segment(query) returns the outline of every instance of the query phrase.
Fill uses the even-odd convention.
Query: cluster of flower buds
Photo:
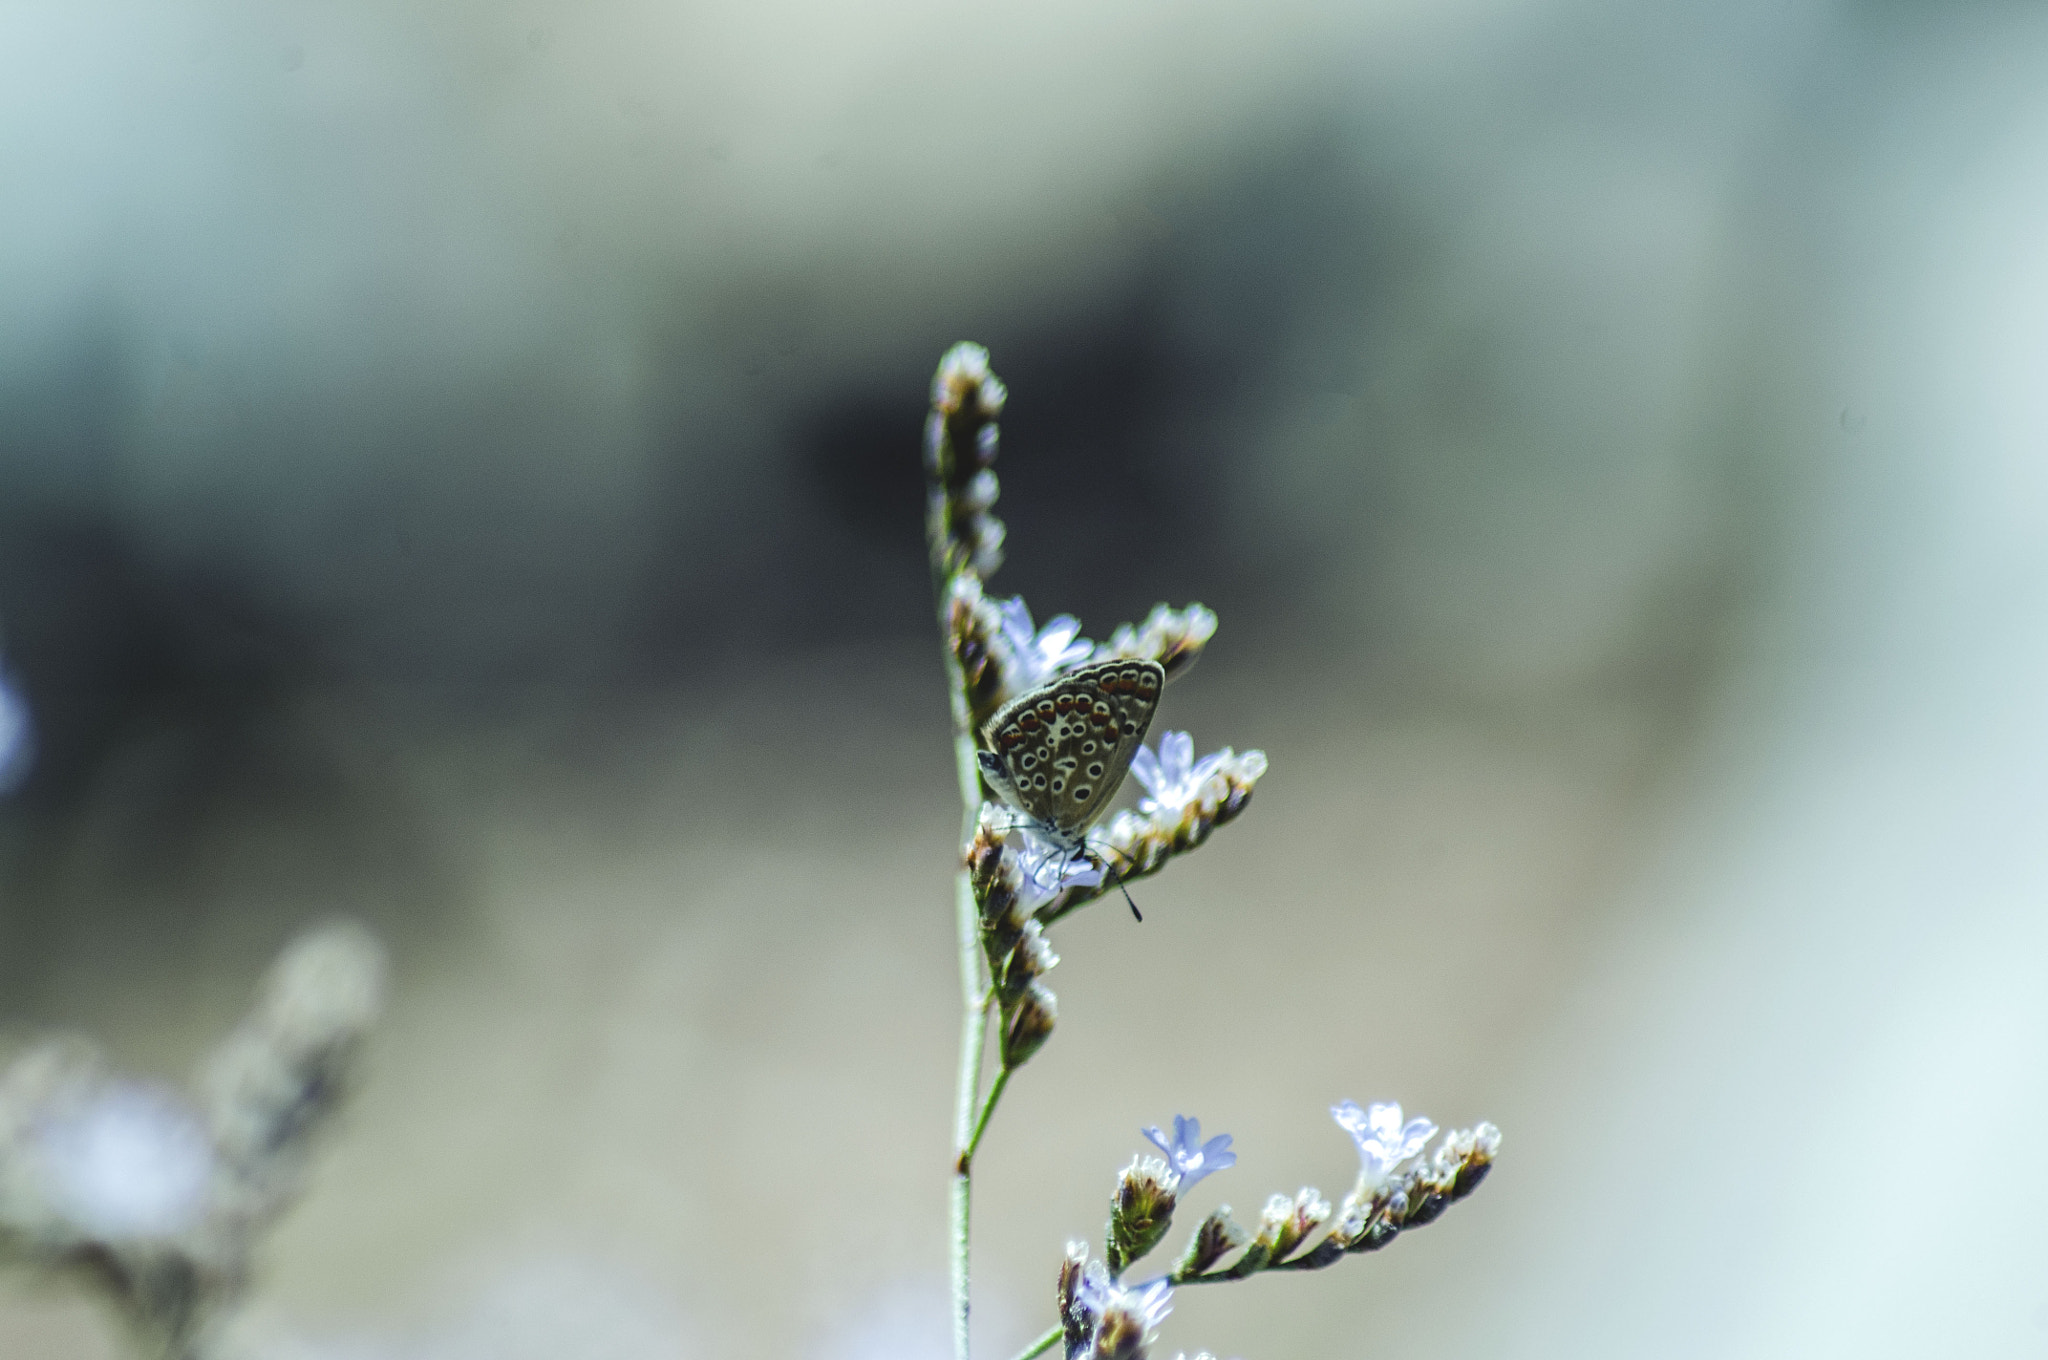
[[[1062,866],[1052,848],[1021,830],[1006,836],[994,827],[993,809],[985,807],[981,825],[966,854],[970,881],[980,913],[981,942],[1000,1015],[999,1050],[1005,1071],[1024,1064],[1050,1036],[1057,1017],[1057,999],[1042,977],[1059,962],[1033,912],[1045,899],[1045,878],[1050,874],[1056,883],[1071,883],[1086,875],[1099,880],[1099,873],[1083,858]]]
[[[1001,565],[1004,524],[991,513],[1000,491],[992,468],[998,454],[998,418],[1008,396],[1002,383],[990,372],[985,348],[962,342],[945,353],[934,377],[924,454],[928,482],[927,527],[935,577],[944,582],[965,569],[985,578]]]
[[[1096,647],[1089,659],[1095,661],[1131,658],[1156,660],[1163,668],[1169,683],[1190,668],[1218,627],[1214,612],[1197,603],[1177,611],[1163,604],[1156,605],[1141,625],[1120,625],[1107,641]]]
[[[1418,1118],[1403,1123],[1399,1104],[1376,1104],[1365,1110],[1348,1101],[1332,1109],[1333,1118],[1355,1138],[1361,1157],[1361,1174],[1353,1192],[1336,1209],[1311,1186],[1293,1196],[1275,1195],[1269,1200],[1256,1233],[1247,1234],[1222,1207],[1199,1227],[1170,1279],[1176,1284],[1236,1279],[1273,1269],[1310,1270],[1324,1268],[1346,1255],[1381,1249],[1401,1232],[1433,1222],[1450,1204],[1469,1195],[1488,1173],[1500,1146],[1500,1131],[1488,1123],[1447,1135],[1430,1157],[1418,1156],[1437,1130],[1428,1119]],[[1307,1241],[1328,1224],[1329,1231],[1311,1247]],[[1226,1266],[1220,1263],[1241,1246],[1242,1254]]]
[[[1120,811],[1107,826],[1091,834],[1088,845],[1103,869],[1099,880],[1046,905],[1039,914],[1047,924],[1124,883],[1155,873],[1170,859],[1199,847],[1217,827],[1234,819],[1244,810],[1267,767],[1267,758],[1259,749],[1237,753],[1227,747],[1194,761],[1191,737],[1183,731],[1163,733],[1156,756],[1150,747],[1141,748],[1131,763],[1131,773],[1147,791],[1135,810]]]
[[[184,1360],[211,1314],[241,1288],[257,1230],[285,1208],[299,1186],[307,1138],[345,1093],[352,1061],[380,1003],[384,962],[378,945],[358,927],[329,925],[295,941],[273,967],[254,1011],[207,1062],[199,1102],[170,1088],[112,1074],[92,1045],[76,1039],[51,1040],[28,1051],[0,1078],[0,1242],[8,1254],[31,1265],[78,1270],[106,1290],[153,1351]]]
[[[1059,1273],[1057,1300],[1066,1360],[1145,1360],[1162,1321],[1172,1310],[1172,1286],[1163,1279],[1136,1286],[1122,1286],[1101,1260],[1089,1260],[1085,1243],[1071,1242]]]
[[[1203,1141],[1198,1119],[1176,1115],[1171,1136],[1155,1126],[1142,1131],[1162,1156],[1138,1156],[1122,1174],[1112,1200],[1104,1247],[1108,1271],[1117,1276],[1133,1262],[1149,1253],[1167,1232],[1180,1194],[1208,1175],[1235,1165],[1236,1155],[1230,1148],[1232,1136],[1225,1134]]]
[[[1122,884],[1157,872],[1170,859],[1199,847],[1216,828],[1241,814],[1268,765],[1263,751],[1235,752],[1228,748],[1192,761],[1192,741],[1185,732],[1164,733],[1158,753],[1141,746],[1130,769],[1147,792],[1135,811],[1120,812],[1106,828],[1089,833],[1085,855],[1064,850],[1018,819],[1014,811],[985,803],[966,857],[989,948],[1007,948],[1022,930],[1023,917],[1033,915],[1046,926]],[[1004,967],[991,955],[991,971],[1000,979]]]
[[[1203,1140],[1198,1120],[1176,1115],[1172,1136],[1155,1127],[1142,1131],[1162,1156],[1139,1156],[1124,1170],[1112,1198],[1103,1260],[1090,1261],[1085,1244],[1071,1243],[1057,1282],[1060,1331],[1068,1360],[1144,1357],[1177,1286],[1242,1279],[1264,1271],[1319,1269],[1349,1254],[1379,1249],[1401,1231],[1431,1222],[1451,1203],[1470,1194],[1486,1174],[1498,1150],[1501,1135],[1490,1123],[1448,1135],[1430,1157],[1420,1156],[1437,1129],[1424,1117],[1403,1121],[1399,1104],[1375,1104],[1366,1110],[1349,1101],[1332,1109],[1333,1119],[1355,1138],[1362,1169],[1354,1193],[1336,1208],[1313,1187],[1269,1199],[1255,1232],[1240,1225],[1225,1204],[1203,1217],[1171,1273],[1141,1285],[1122,1285],[1122,1273],[1161,1242],[1180,1199],[1200,1178],[1236,1164],[1229,1134]]]
[[[1010,654],[1004,631],[1004,608],[985,594],[980,577],[969,571],[949,577],[942,604],[943,624],[948,642],[959,669],[968,710],[966,716],[970,730],[979,731],[1012,693]]]
[[[268,1221],[298,1194],[310,1135],[349,1093],[361,1045],[381,1009],[386,971],[382,947],[360,926],[337,922],[307,933],[288,946],[267,975],[251,1013],[210,1056],[201,1078],[214,1143],[235,1192],[234,1213],[252,1222]]]
[[[1120,625],[1107,643],[1097,645],[1081,635],[1081,623],[1072,615],[1058,615],[1039,627],[1022,597],[1000,598],[988,596],[978,575],[961,571],[946,580],[942,610],[947,637],[963,678],[973,730],[979,730],[1008,700],[1042,687],[1081,664],[1139,657],[1161,662],[1168,683],[1187,672],[1217,628],[1216,615],[1197,603],[1179,611],[1162,604],[1155,607],[1142,626]]]
[[[1451,1204],[1468,1196],[1488,1174],[1499,1149],[1500,1132],[1493,1124],[1483,1122],[1472,1129],[1450,1132],[1430,1156],[1385,1179],[1362,1174],[1358,1185],[1344,1203],[1332,1240],[1347,1254],[1381,1249],[1402,1231],[1432,1223]]]

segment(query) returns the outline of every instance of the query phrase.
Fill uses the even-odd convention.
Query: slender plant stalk
[[[971,1162],[978,1148],[989,1122],[1013,1069],[1004,1066],[998,1072],[985,1099],[962,1159],[971,1168]]]
[[[971,1164],[973,1152],[1000,1088],[1000,1081],[978,1120],[976,1115],[991,990],[981,957],[979,915],[969,872],[963,867],[956,877],[956,933],[963,1008],[956,1090],[955,1159],[950,1197],[951,1279],[955,1360],[969,1360]],[[956,767],[964,809],[960,845],[966,845],[974,835],[982,799],[965,684],[958,663],[948,648],[945,659],[953,720]]]
[[[1031,1360],[1049,1350],[1061,1340],[1064,1334],[1062,1326],[1054,1326],[1035,1340],[1015,1357],[1014,1360]]]

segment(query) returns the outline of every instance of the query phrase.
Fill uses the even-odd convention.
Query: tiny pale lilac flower
[[[49,1203],[67,1222],[87,1237],[106,1242],[173,1236],[197,1225],[203,1216],[215,1168],[215,1155],[199,1116],[174,1095],[141,1082],[113,1080],[45,1118],[35,1132],[35,1146]]]
[[[1099,885],[1102,880],[1102,869],[1087,856],[1062,848],[1026,825],[1011,832],[1010,840],[1021,877],[1019,897],[1027,911],[1034,911],[1070,887]]]
[[[1161,1277],[1144,1284],[1123,1289],[1120,1303],[1143,1321],[1148,1331],[1154,1330],[1172,1310],[1171,1285],[1167,1278]]]
[[[1179,1189],[1185,1191],[1207,1175],[1233,1166],[1238,1158],[1230,1149],[1231,1135],[1221,1134],[1203,1143],[1198,1119],[1177,1114],[1174,1118],[1174,1133],[1170,1139],[1156,1126],[1141,1129],[1142,1134],[1160,1149],[1179,1178]]]
[[[1151,795],[1139,802],[1138,810],[1148,816],[1163,812],[1175,815],[1199,797],[1202,788],[1232,754],[1227,750],[1210,754],[1197,761],[1192,760],[1193,744],[1189,733],[1182,731],[1168,731],[1161,736],[1157,755],[1148,747],[1141,746],[1132,759],[1130,771]]]
[[[1171,1285],[1164,1277],[1139,1286],[1126,1287],[1110,1283],[1099,1289],[1097,1296],[1101,1301],[1091,1354],[1099,1360],[1140,1360],[1155,1337],[1157,1327],[1172,1310]]]
[[[1098,1319],[1120,1287],[1111,1279],[1107,1266],[1102,1260],[1094,1259],[1086,1262],[1074,1292],[1075,1299],[1079,1307],[1090,1319]],[[1073,1258],[1075,1246],[1081,1244],[1069,1244],[1069,1257]]]
[[[1086,659],[1094,652],[1092,643],[1078,636],[1081,625],[1073,615],[1058,615],[1036,630],[1029,610],[1022,597],[1014,597],[1001,604],[1002,633],[1011,653],[1013,669],[1009,678],[1012,692],[1020,694],[1044,685],[1066,669]]]
[[[1361,1156],[1363,1180],[1370,1186],[1382,1184],[1395,1169],[1418,1153],[1437,1130],[1432,1120],[1419,1116],[1403,1124],[1401,1106],[1397,1103],[1374,1103],[1367,1110],[1348,1100],[1331,1108],[1333,1119],[1352,1136]]]

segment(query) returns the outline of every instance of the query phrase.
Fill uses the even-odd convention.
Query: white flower
[[[1178,1190],[1186,1190],[1207,1175],[1234,1165],[1238,1157],[1230,1150],[1231,1136],[1223,1133],[1203,1143],[1198,1119],[1177,1114],[1174,1118],[1174,1132],[1170,1141],[1156,1125],[1141,1130],[1144,1136],[1162,1151],[1179,1179]]]
[[[18,678],[0,668],[0,795],[14,791],[25,779],[33,762],[35,742],[31,714]]]
[[[1401,1106],[1397,1103],[1374,1103],[1367,1110],[1348,1100],[1330,1109],[1334,1120],[1352,1136],[1361,1156],[1363,1181],[1370,1187],[1377,1187],[1404,1162],[1415,1156],[1436,1132],[1436,1126],[1429,1119],[1419,1116],[1403,1124]]]
[[[1203,787],[1231,756],[1229,749],[1205,756],[1198,762],[1192,761],[1192,737],[1184,731],[1167,731],[1161,737],[1156,758],[1150,748],[1141,746],[1132,759],[1130,770],[1151,795],[1139,802],[1138,810],[1148,816],[1163,812],[1175,815],[1198,798]]]
[[[1074,616],[1061,614],[1048,621],[1043,628],[1035,631],[1031,615],[1022,597],[1013,597],[1000,605],[1003,637],[1010,650],[1012,666],[1008,677],[1012,693],[1021,694],[1037,689],[1066,669],[1090,657],[1094,645],[1078,636],[1081,624]]]
[[[1087,856],[1061,846],[1026,825],[1013,831],[1008,839],[1022,878],[1019,895],[1027,911],[1034,911],[1070,887],[1099,885],[1102,879],[1101,868]]]
[[[172,1093],[135,1081],[110,1081],[41,1120],[34,1136],[45,1192],[57,1214],[87,1237],[102,1241],[170,1237],[196,1226],[203,1216],[216,1158],[199,1117]]]

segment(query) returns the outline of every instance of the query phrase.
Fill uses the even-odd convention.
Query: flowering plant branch
[[[244,1288],[257,1238],[298,1197],[312,1136],[348,1092],[360,1044],[381,1006],[384,966],[381,946],[354,925],[331,925],[299,937],[273,965],[251,1014],[212,1053],[202,1068],[196,1098],[160,1085],[112,1074],[95,1048],[82,1039],[52,1039],[28,1050],[0,1078],[0,1258],[84,1277],[117,1306],[143,1351],[155,1360],[197,1360],[207,1352],[210,1326]]]
[[[1197,759],[1188,733],[1167,730],[1154,748],[1138,744],[1161,685],[1183,676],[1216,632],[1216,615],[1200,605],[1156,608],[1140,625],[1121,625],[1103,644],[1090,644],[1069,614],[1036,626],[1024,600],[991,598],[983,583],[1001,565],[1006,530],[996,517],[998,424],[1008,394],[979,346],[961,343],[944,355],[934,380],[925,443],[928,544],[953,722],[955,763],[962,801],[962,867],[956,879],[955,914],[962,1006],[951,1202],[952,1321],[956,1360],[969,1360],[970,1214],[974,1155],[1012,1075],[1052,1037],[1058,1004],[1044,977],[1058,962],[1046,932],[1073,911],[1191,852],[1243,812],[1268,764],[1263,752],[1223,750]],[[1063,1344],[1065,1360],[1145,1360],[1178,1286],[1238,1280],[1267,1271],[1324,1269],[1345,1256],[1380,1250],[1401,1232],[1425,1225],[1479,1185],[1497,1153],[1500,1133],[1488,1123],[1449,1136],[1425,1158],[1436,1125],[1425,1119],[1402,1120],[1399,1105],[1343,1102],[1331,1114],[1357,1143],[1362,1168],[1351,1194],[1335,1209],[1312,1188],[1270,1199],[1255,1232],[1241,1227],[1223,1205],[1202,1219],[1172,1272],[1126,1285],[1123,1274],[1164,1239],[1182,1193],[1238,1160],[1227,1134],[1203,1140],[1198,1120],[1176,1115],[1173,1133],[1142,1131],[1161,1155],[1135,1157],[1114,1190],[1102,1258],[1071,1242],[1057,1277],[1057,1323],[1020,1353],[1025,1360]],[[1033,794],[1015,767],[993,753],[992,729],[1004,727],[1004,748],[1040,726],[1034,712],[1084,746],[1057,746],[1048,734]],[[1124,775],[1123,761],[1145,791],[1137,806],[1096,827],[1107,794]],[[992,1019],[997,1072],[981,1093]],[[1061,803],[1061,774],[1080,786],[1086,782]],[[1111,695],[1139,695],[1117,714]]]

